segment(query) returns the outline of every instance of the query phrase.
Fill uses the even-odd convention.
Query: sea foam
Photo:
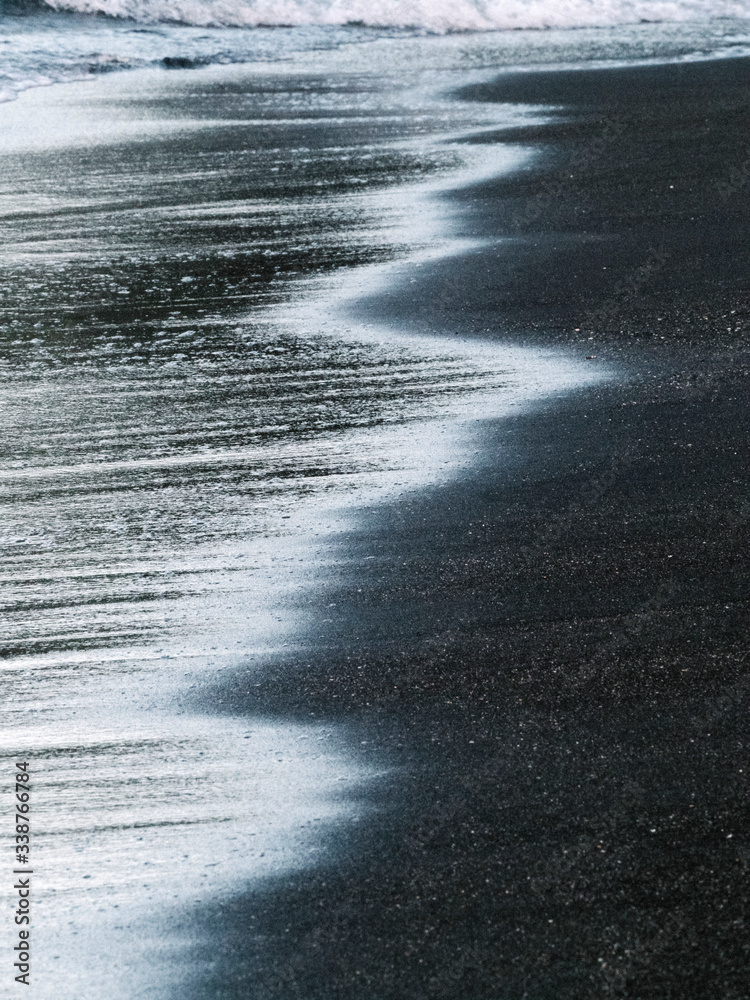
[[[685,21],[750,16],[750,0],[47,0],[54,9],[121,17],[149,23],[174,22],[205,26],[316,25],[338,25],[358,23],[374,27],[419,28],[438,33],[465,31],[590,27],[653,21]]]

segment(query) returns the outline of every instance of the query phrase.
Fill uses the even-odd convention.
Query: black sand
[[[744,998],[748,996],[748,835],[747,486],[749,155],[750,61],[732,61],[666,67],[510,76],[461,96],[563,105],[552,124],[490,139],[539,144],[544,152],[533,169],[454,195],[464,205],[467,234],[513,239],[419,272],[419,282],[365,305],[370,314],[421,327],[562,346],[621,366],[618,380],[477,431],[483,458],[476,473],[416,501],[372,514],[342,550],[336,577],[320,597],[322,626],[305,656],[268,664],[262,687],[250,687],[241,672],[217,696],[217,709],[346,721],[365,758],[395,768],[371,796],[378,809],[357,835],[341,837],[326,865],[204,914],[198,927],[208,972],[182,996],[241,998],[571,998]]]

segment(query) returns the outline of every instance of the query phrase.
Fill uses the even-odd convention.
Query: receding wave
[[[46,0],[53,9],[105,15],[148,23],[170,22],[204,26],[341,25],[354,23],[377,27],[416,28],[442,33],[446,32],[607,26],[645,21],[687,21],[721,17],[750,17],[750,0]]]

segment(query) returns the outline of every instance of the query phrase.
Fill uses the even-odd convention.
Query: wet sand
[[[493,139],[539,144],[543,152],[533,168],[450,196],[462,206],[466,234],[495,240],[469,254],[423,268],[415,281],[359,304],[368,318],[524,343],[566,345],[595,364],[618,363],[616,380],[474,428],[477,467],[448,485],[368,513],[338,546],[313,604],[320,621],[294,655],[266,657],[258,687],[239,668],[214,694],[214,711],[339,722],[363,758],[390,772],[370,795],[367,821],[338,835],[324,865],[195,914],[188,925],[207,969],[183,997],[404,998],[744,997],[747,978],[747,513],[747,283],[749,195],[746,134],[750,63],[736,60],[649,68],[507,76],[461,95],[487,101],[530,101],[560,106],[556,120],[523,133],[499,132]]]

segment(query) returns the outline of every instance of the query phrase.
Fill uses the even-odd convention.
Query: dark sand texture
[[[535,167],[453,195],[464,208],[470,235],[508,238],[492,250],[457,261],[446,261],[407,303],[398,293],[373,304],[374,311],[431,328],[442,321],[447,307],[464,330],[535,334],[541,342],[577,342],[595,333],[598,344],[605,334],[617,344],[656,339],[714,347],[731,328],[747,323],[747,297],[750,290],[750,198],[750,60],[736,59],[639,68],[520,74],[459,91],[462,99],[554,105],[550,124],[476,137],[473,141],[514,141],[535,146],[543,153]]]
[[[339,561],[319,597],[322,623],[306,653],[268,664],[262,687],[251,686],[240,671],[217,695],[225,710],[346,721],[365,758],[394,768],[371,795],[377,811],[331,850],[328,864],[201,915],[199,956],[212,963],[189,997],[509,1000],[613,997],[736,1000],[748,997],[748,869],[747,452],[748,131],[750,62],[737,60],[692,65],[510,76],[461,96],[563,105],[552,124],[491,139],[539,144],[544,153],[533,169],[454,195],[465,207],[466,233],[514,239],[420,271],[418,283],[366,304],[369,313],[419,327],[565,345],[622,365],[619,380],[476,430],[482,459],[475,473],[431,494],[369,515],[338,553]]]

